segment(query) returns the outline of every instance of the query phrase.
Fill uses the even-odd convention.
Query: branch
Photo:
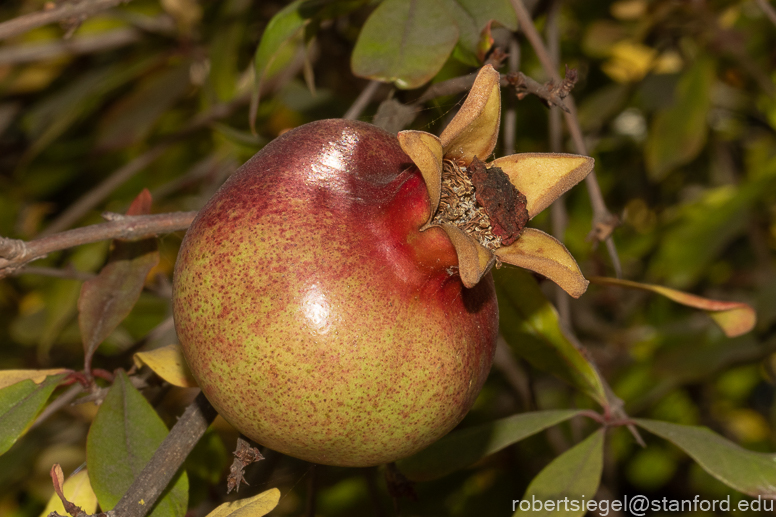
[[[88,17],[97,13],[117,6],[123,3],[127,3],[132,0],[83,0],[79,2],[68,1],[52,8],[25,15],[0,23],[0,41],[19,35],[36,28],[52,23],[73,20],[82,21]]]
[[[342,118],[346,120],[354,120],[358,118],[369,103],[374,95],[382,84],[384,84],[379,81],[374,80],[369,83],[359,95],[353,104],[348,110]]]
[[[68,55],[85,54],[106,51],[140,41],[141,32],[131,28],[124,28],[102,34],[85,36],[66,40],[58,40],[51,42],[8,46],[0,48],[0,64],[13,64],[33,62],[57,58]]]
[[[566,68],[566,76],[560,84],[556,84],[554,80],[542,84],[527,76],[520,72],[516,72],[507,74],[507,80],[517,91],[518,99],[522,100],[529,93],[533,94],[541,98],[545,102],[548,107],[556,106],[562,109],[565,113],[570,113],[570,109],[564,104],[563,99],[568,96],[571,90],[576,83],[577,79],[577,73],[575,69],[570,69]]]
[[[593,230],[590,235],[598,241],[606,241],[612,265],[618,278],[621,277],[621,265],[611,235],[616,223],[617,218],[608,211],[594,169],[585,179],[593,211]],[[562,80],[542,39],[533,23],[531,17],[522,0],[511,0],[521,28],[536,54],[545,71],[555,83],[560,84]],[[565,119],[575,145],[578,154],[587,155],[588,153],[576,113],[576,109],[573,97],[569,96],[566,101],[569,108],[569,113],[564,113]]]
[[[32,261],[43,257],[50,253],[88,243],[117,238],[122,239],[140,239],[187,229],[196,215],[196,212],[176,212],[145,216],[126,216],[120,219],[75,229],[26,242],[21,240],[0,237],[0,278],[4,277]]]
[[[767,0],[756,0],[757,4],[764,13],[769,20],[776,26],[776,10],[769,4]]]
[[[186,409],[146,466],[136,478],[131,486],[114,508],[108,512],[108,517],[143,517],[150,512],[159,497],[168,485],[196,444],[217,415],[216,411],[201,392]]]

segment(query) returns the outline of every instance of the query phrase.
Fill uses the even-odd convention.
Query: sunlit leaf
[[[91,357],[102,342],[109,336],[131,311],[140,296],[147,275],[159,261],[156,240],[152,238],[135,241],[114,241],[108,263],[100,272],[97,277],[84,282],[78,303],[79,321],[87,364],[91,364]],[[150,195],[146,189],[133,203],[128,212],[131,215],[139,215],[150,211]]]
[[[168,433],[167,427],[149,403],[132,385],[126,374],[120,371],[101,406],[91,426],[87,441],[87,463],[92,487],[103,510],[108,510],[114,507],[149,461]],[[188,478],[182,470],[171,482],[149,515],[153,517],[182,517],[186,512],[188,497]]]
[[[611,285],[657,293],[681,304],[706,311],[728,337],[735,337],[746,333],[752,330],[756,323],[756,314],[753,308],[746,303],[719,301],[701,297],[661,286],[605,277],[593,277],[589,281],[603,285]]]
[[[526,510],[518,505],[515,516],[527,514],[578,517],[588,513],[582,504],[583,499],[586,502],[594,498],[599,486],[603,465],[604,429],[599,429],[584,440],[556,458],[534,478],[523,496],[522,501],[543,501],[542,509],[538,511]]]
[[[400,88],[410,89],[420,87],[436,75],[451,53],[458,39],[458,30],[444,4],[439,0],[386,0],[381,3],[364,24],[352,54],[351,65],[354,75],[387,82],[394,82]]]
[[[645,150],[646,165],[650,176],[653,180],[661,180],[676,167],[688,163],[696,157],[703,147],[708,129],[707,120],[708,112],[711,105],[711,91],[714,81],[715,68],[713,60],[702,58],[695,61],[693,65],[684,75],[677,86],[673,105],[657,114],[650,129]]]
[[[688,454],[707,472],[727,485],[752,497],[776,495],[776,459],[773,454],[760,453],[747,450],[704,427],[680,425],[661,421],[642,419],[633,419],[636,424],[650,432],[670,441]]]
[[[277,488],[272,488],[255,496],[223,504],[218,507],[207,515],[207,517],[262,517],[267,514],[275,508],[279,501],[281,493]]]
[[[31,380],[27,379],[7,387],[0,389],[0,454],[5,453],[29,427],[43,408],[52,393],[66,375],[60,374],[48,377],[43,383],[37,384]]]
[[[198,387],[197,383],[190,371],[183,355],[180,345],[176,344],[166,346],[149,351],[136,353],[134,357],[135,364],[139,367],[145,364],[158,375],[166,381],[175,386],[184,387]]]
[[[87,514],[91,514],[95,513],[97,506],[97,499],[89,481],[87,469],[83,469],[71,476],[64,482],[63,489],[63,493],[67,500],[79,507]],[[55,494],[53,494],[43,512],[41,512],[40,517],[48,517],[51,512],[56,512],[60,515],[67,515],[60,498]]]
[[[602,405],[606,405],[606,397],[600,377],[595,369],[563,332],[560,326],[556,310],[544,296],[535,279],[528,273],[518,269],[505,267],[494,272],[499,300],[501,331],[514,352],[524,358],[536,367],[553,374],[578,388]]]
[[[71,372],[65,368],[55,368],[57,369],[33,370],[0,370],[0,389],[1,389],[28,379],[37,384],[42,383],[48,376]]]
[[[519,414],[477,426],[453,431],[424,450],[397,462],[400,471],[412,481],[421,481],[435,479],[467,467],[488,456],[543,430],[573,417],[580,412],[573,410],[554,410]]]

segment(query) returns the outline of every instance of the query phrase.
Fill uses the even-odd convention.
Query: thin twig
[[[592,236],[600,241],[606,240],[609,253],[613,268],[618,278],[621,277],[621,265],[615,246],[612,240],[611,233],[616,225],[616,217],[608,211],[596,177],[594,169],[585,179],[593,211],[593,229]],[[546,73],[557,83],[561,83],[561,77],[555,65],[522,0],[511,0],[512,4],[517,16],[519,25],[535,52]],[[572,95],[565,100],[570,112],[564,114],[566,122],[578,153],[584,155],[588,154],[576,112],[576,108]]]
[[[769,20],[776,26],[776,10],[769,4],[767,0],[756,0],[756,2],[761,9]]]
[[[132,485],[113,509],[107,514],[111,517],[143,517],[150,512],[159,497],[176,474],[191,451],[217,416],[217,412],[201,392],[193,403],[189,405],[156,451],[149,462],[135,479]]]
[[[316,513],[316,504],[318,488],[318,472],[319,466],[314,464],[313,464],[307,482],[306,506],[305,513],[305,517],[315,517]]]
[[[342,118],[346,120],[353,120],[358,119],[362,112],[367,106],[378,89],[383,83],[372,80],[362,91]]]
[[[560,38],[558,26],[558,18],[561,0],[554,0],[551,5],[547,14],[546,31],[550,56],[557,67],[560,57]],[[568,222],[568,215],[565,204],[565,196],[562,196],[551,205],[551,223],[553,236],[563,241]],[[548,113],[548,127],[550,146],[550,151],[556,153],[563,152],[561,113],[556,109],[550,109]],[[571,319],[570,296],[556,284],[555,289],[555,304],[559,314],[560,323],[568,332],[571,328]]]
[[[27,267],[14,271],[11,276],[17,276],[26,274],[30,274],[49,277],[71,279],[85,281],[97,276],[93,273],[80,271],[73,268],[72,266],[60,269],[56,268],[27,266]]]
[[[8,46],[0,48],[0,64],[18,64],[53,59],[68,55],[86,54],[114,49],[139,41],[141,34],[138,30],[130,28],[124,28],[101,34],[84,36],[65,40],[59,40],[52,42]]]
[[[0,23],[0,41],[5,39],[22,34],[28,31],[51,23],[74,20],[83,21],[88,17],[100,12],[117,6],[123,3],[127,3],[132,0],[82,0],[78,2],[66,1],[53,8],[25,15]]]
[[[0,278],[8,275],[31,261],[41,258],[50,253],[88,243],[117,238],[122,239],[138,239],[188,229],[197,212],[175,212],[171,213],[142,216],[127,216],[123,219],[79,228],[26,242],[25,241],[0,237]]]
[[[76,383],[58,397],[42,411],[30,428],[34,428],[38,426],[46,420],[52,415],[69,404],[80,394],[85,390],[81,384]]]
[[[503,151],[505,155],[510,155],[516,153],[516,107],[518,99],[511,95],[507,107],[504,113]],[[509,73],[518,73],[520,62],[520,47],[516,37],[513,34],[509,41],[508,60],[508,69]]]

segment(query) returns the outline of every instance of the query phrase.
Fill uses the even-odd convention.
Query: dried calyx
[[[503,246],[508,246],[517,240],[529,220],[526,197],[518,191],[501,168],[494,166],[488,167],[475,156],[468,166],[463,161],[447,159],[443,160],[440,204],[431,225],[453,224],[472,237],[485,247],[493,251]]]
[[[587,175],[593,168],[593,158],[569,154],[523,153],[498,158],[485,165],[482,161],[491,155],[496,144],[500,122],[500,74],[487,64],[480,71],[470,92],[458,113],[438,137],[422,131],[402,131],[397,136],[402,149],[413,161],[422,175],[428,189],[430,209],[428,221],[418,229],[423,232],[433,227],[441,228],[447,235],[457,254],[459,275],[463,285],[470,288],[476,285],[493,266],[502,262],[525,268],[550,278],[574,297],[581,296],[588,284],[574,259],[562,243],[553,237],[539,230],[525,226],[527,222]]]

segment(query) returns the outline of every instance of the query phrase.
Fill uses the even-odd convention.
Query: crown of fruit
[[[431,203],[431,212],[421,231],[440,226],[447,234],[454,246],[459,259],[459,273],[465,287],[474,287],[494,264],[503,262],[529,269],[552,280],[572,296],[578,297],[585,292],[588,284],[575,260],[561,242],[542,231],[525,227],[526,223],[587,175],[593,168],[593,158],[578,155],[549,153],[524,153],[507,156],[483,164],[492,153],[497,141],[500,122],[500,74],[488,64],[481,69],[470,92],[460,110],[439,137],[422,131],[401,131],[398,136],[401,147],[417,166],[425,180]]]

